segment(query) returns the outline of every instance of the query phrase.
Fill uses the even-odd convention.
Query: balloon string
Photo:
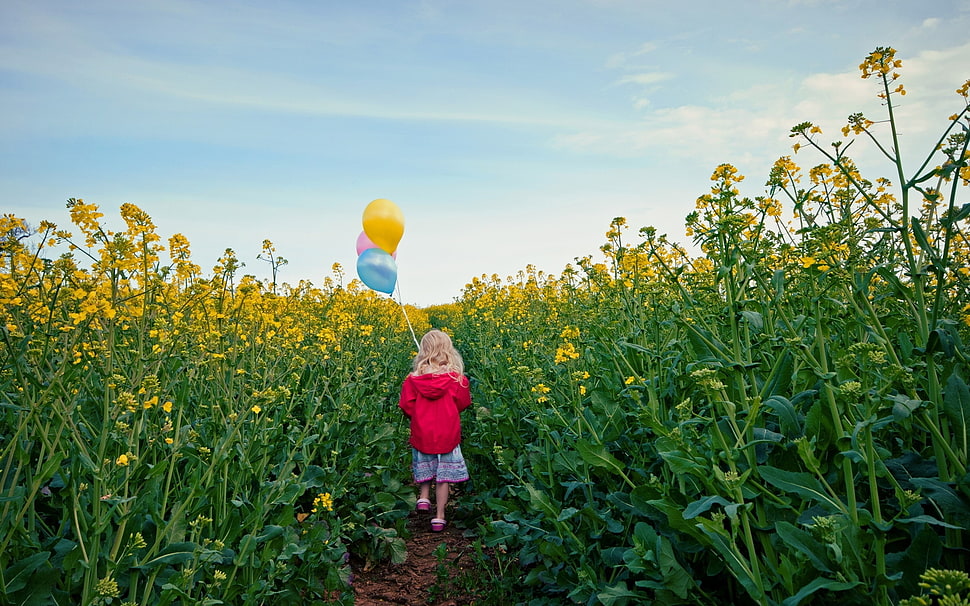
[[[396,287],[398,298],[398,302],[401,308],[412,337],[416,347],[420,349],[420,346],[403,303],[403,298],[401,294],[400,285],[399,280]]]

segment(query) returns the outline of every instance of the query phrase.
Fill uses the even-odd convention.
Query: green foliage
[[[877,49],[864,63],[863,75],[880,80],[892,143],[884,147],[862,114],[852,116],[843,134],[866,135],[891,162],[898,193],[889,179],[864,180],[840,143],[826,149],[814,141],[822,131],[810,122],[795,126],[791,135],[828,160],[804,176],[789,157],[773,166],[764,198],[743,198],[737,188],[743,177],[729,164],[716,168],[711,193],[700,198],[686,225],[703,254],[696,258],[647,227],[633,246],[625,240],[626,220],[615,219],[607,236],[605,265],[582,259],[559,279],[527,271],[504,284],[493,279],[472,282],[462,302],[465,312],[455,332],[487,409],[467,431],[466,448],[480,477],[481,532],[487,545],[507,549],[521,564],[520,584],[559,603],[608,604],[656,603],[889,604],[919,592],[919,573],[933,566],[964,570],[970,517],[970,477],[967,473],[967,326],[970,322],[966,204],[958,203],[970,181],[966,138],[956,133],[966,127],[969,105],[951,117],[940,144],[911,178],[901,171],[892,100],[902,89],[889,87],[899,65],[890,49]],[[781,220],[784,198],[793,209],[792,223]]]
[[[404,521],[414,496],[401,477],[407,472],[392,463],[407,457],[406,428],[395,406],[399,382],[410,362],[410,344],[401,338],[398,347],[365,338],[372,332],[403,335],[394,303],[331,285],[327,290],[260,285],[248,277],[233,286],[234,259],[229,253],[213,280],[169,280],[180,268],[164,267],[118,234],[103,243],[101,262],[91,273],[75,269],[71,256],[43,264],[25,248],[11,248],[2,265],[6,299],[0,377],[0,603],[201,604],[321,603],[352,599],[348,558],[402,561]],[[76,222],[98,236],[93,207],[72,200]],[[125,208],[126,219],[140,216],[136,209]],[[154,233],[138,232],[149,243]]]

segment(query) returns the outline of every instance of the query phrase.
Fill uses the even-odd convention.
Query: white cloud
[[[649,72],[645,73],[631,74],[621,77],[616,83],[622,85],[627,84],[636,84],[646,86],[653,85],[673,78],[672,74],[660,72]]]
[[[884,120],[877,84],[873,79],[863,80],[857,70],[840,73],[812,73],[796,83],[781,82],[731,91],[710,104],[688,104],[670,107],[653,107],[634,123],[616,122],[594,130],[582,129],[555,137],[555,145],[580,153],[604,154],[622,157],[656,154],[719,162],[746,155],[771,161],[788,147],[787,136],[791,126],[808,120],[823,128],[825,139],[835,140],[843,138],[839,131],[850,114],[861,111],[873,120]],[[901,131],[914,143],[930,138],[934,123],[938,129],[942,118],[952,113],[957,101],[945,95],[963,82],[958,77],[965,68],[965,57],[970,55],[970,43],[942,51],[925,51],[912,58],[903,57],[902,80],[910,94],[905,97],[894,97]],[[948,75],[953,75],[952,85],[940,84]]]
[[[634,51],[615,53],[607,58],[606,63],[606,67],[613,69],[624,67],[631,59],[654,52],[657,48],[657,43],[647,41]]]

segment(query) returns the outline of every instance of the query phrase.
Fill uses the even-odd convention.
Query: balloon
[[[379,247],[370,240],[366,233],[362,231],[359,235],[356,242],[356,249],[358,256],[365,250]],[[396,250],[392,255],[395,260],[397,256]]]
[[[356,242],[356,249],[358,256],[365,250],[373,248],[378,248],[376,244],[373,243],[367,235],[363,230],[359,235]]]
[[[404,233],[404,221],[403,214],[397,205],[386,199],[375,199],[368,204],[363,213],[362,224],[365,233],[372,242],[385,251],[390,254],[394,253]]]
[[[397,264],[391,255],[381,248],[369,248],[361,252],[357,260],[357,273],[361,280],[371,289],[388,294],[393,292],[397,277]]]

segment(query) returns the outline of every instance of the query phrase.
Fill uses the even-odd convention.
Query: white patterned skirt
[[[469,480],[468,470],[459,445],[449,453],[443,454],[426,454],[412,447],[412,470],[415,482],[419,484],[433,480],[442,483],[455,483]]]

